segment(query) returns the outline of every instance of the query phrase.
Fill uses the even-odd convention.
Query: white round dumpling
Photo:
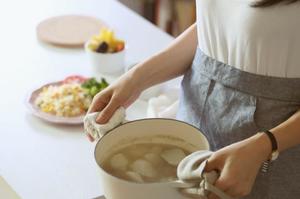
[[[141,175],[138,173],[132,171],[128,171],[127,170],[126,175],[130,181],[136,182],[139,183],[143,183],[144,181]]]
[[[146,147],[148,146],[138,145],[134,145],[130,147],[126,150],[128,151],[126,151],[130,158],[131,157],[136,159],[141,157],[145,155],[143,154],[145,154],[150,150]]]
[[[164,163],[164,161],[158,154],[152,153],[148,153],[144,155],[144,159],[148,161],[154,166],[160,165]]]
[[[130,167],[131,167],[132,171],[133,171],[143,176],[153,178],[157,176],[157,172],[153,166],[152,166],[150,162],[147,161],[142,159],[138,159],[132,163]]]
[[[118,170],[124,171],[126,170],[129,163],[129,162],[125,155],[121,153],[119,153],[115,155],[110,159],[110,164],[113,169]]]
[[[174,149],[169,149],[164,151],[161,153],[161,157],[169,164],[173,166],[177,166],[180,162],[180,161],[186,157],[186,155],[182,149],[176,148],[172,148]]]

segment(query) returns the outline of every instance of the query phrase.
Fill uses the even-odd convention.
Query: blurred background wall
[[[154,24],[168,33],[174,36],[178,35],[182,32],[188,27],[195,22],[196,18],[196,13],[195,0],[118,0]]]

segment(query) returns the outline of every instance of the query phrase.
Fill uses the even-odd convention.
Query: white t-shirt
[[[250,5],[253,0],[197,0],[197,21],[199,48],[207,55],[220,61],[247,72],[268,76],[285,77],[300,77],[300,2],[289,5],[277,5],[273,7],[263,8],[253,8]]]

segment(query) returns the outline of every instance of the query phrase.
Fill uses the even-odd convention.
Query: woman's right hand
[[[109,86],[94,97],[91,105],[89,109],[88,113],[97,112],[101,112],[95,121],[100,124],[104,124],[107,123],[114,113],[120,106],[126,108],[132,104],[139,96],[143,89],[139,83],[136,78],[133,77],[132,73],[129,72],[124,75],[117,81]]]

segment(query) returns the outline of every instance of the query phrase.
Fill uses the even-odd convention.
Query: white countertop
[[[29,114],[24,104],[25,96],[30,89],[50,81],[59,80],[71,74],[91,75],[87,58],[82,50],[70,50],[52,47],[38,42],[35,33],[35,27],[41,20],[55,15],[68,14],[81,14],[95,16],[102,19],[118,31],[116,32],[123,37],[129,45],[128,62],[133,63],[140,61],[161,49],[171,42],[173,38],[158,29],[119,3],[112,0],[28,0],[24,1],[10,0],[0,5],[0,69],[1,73],[0,82],[1,93],[0,102],[1,107],[0,126],[0,174],[23,199],[65,199],[69,198],[76,199],[92,198],[102,194],[101,182],[97,174],[97,168],[93,156],[94,144],[88,142],[81,127],[55,125],[44,122]],[[146,102],[138,101],[128,110],[128,119],[135,119],[145,117]]]

